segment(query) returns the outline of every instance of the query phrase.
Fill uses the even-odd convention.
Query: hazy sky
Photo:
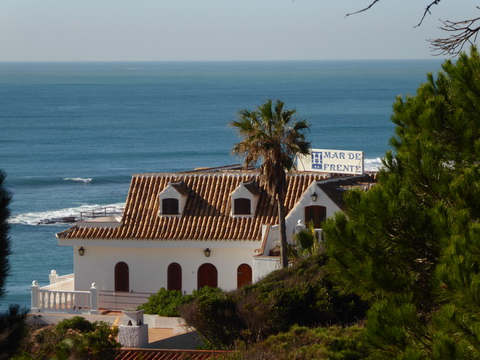
[[[444,0],[433,9],[420,28],[414,28],[430,0],[382,0],[367,12],[345,18],[345,14],[367,6],[371,0],[124,0],[2,0],[0,7],[0,61],[123,61],[140,60],[144,61],[171,60],[294,60],[339,59],[418,59],[431,57],[431,49],[426,39],[439,37],[439,19],[454,21],[478,16],[477,0]]]

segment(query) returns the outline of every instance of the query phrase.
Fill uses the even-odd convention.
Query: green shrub
[[[183,318],[201,334],[207,348],[221,348],[226,344],[231,344],[241,336],[241,332],[244,327],[236,311],[236,300],[232,293],[223,292],[213,289],[205,289],[205,288],[194,294],[195,297],[193,301],[183,306],[180,310]]]
[[[22,308],[18,305],[10,305],[8,310],[5,312],[0,314],[0,359],[9,359],[13,355],[23,339],[26,328],[26,324],[25,320],[28,313],[28,309]]]
[[[74,330],[83,333],[94,331],[96,324],[89,321],[84,318],[79,316],[76,316],[70,319],[66,319],[58,323],[55,327],[56,331],[60,334],[66,334],[68,330]]]
[[[176,317],[180,316],[179,309],[184,305],[196,299],[201,299],[214,298],[217,294],[222,293],[222,290],[217,288],[203,287],[202,289],[193,291],[192,295],[185,295],[177,290],[168,290],[161,288],[157,293],[150,296],[147,302],[137,307],[140,309],[144,309],[146,314],[153,314],[168,317]]]
[[[206,286],[198,290],[194,290],[192,293],[190,300],[192,301],[198,299],[202,300],[205,299],[211,298],[215,298],[220,294],[223,292],[220,288],[214,288]]]
[[[362,341],[363,335],[363,329],[357,326],[344,328],[336,326],[312,329],[305,327],[293,326],[288,332],[271,336],[263,342],[254,345],[246,349],[238,349],[237,353],[226,357],[230,359],[254,360],[258,359],[267,360],[302,360],[319,359],[340,360],[356,360],[365,359],[367,355],[366,349],[363,345]]]
[[[294,324],[312,327],[318,326],[341,325],[347,325],[355,323],[360,319],[364,318],[367,306],[354,296],[341,296],[334,290],[324,266],[326,259],[324,255],[315,255],[301,262],[293,268],[282,269],[269,275],[257,283],[226,293],[210,294],[210,296],[198,297],[181,307],[180,312],[182,317],[204,338],[204,342],[214,348],[232,348],[236,341],[241,341],[249,344],[261,341],[271,335],[287,331]]]
[[[121,346],[116,340],[118,333],[118,328],[113,327],[106,323],[101,321],[92,323],[79,316],[64,320],[55,325],[40,328],[32,326],[23,342],[19,352],[15,359],[32,359],[36,360],[53,359],[92,359],[105,360],[114,359],[117,351]]]
[[[139,306],[139,309],[144,309],[146,314],[155,314],[161,316],[172,317],[176,317],[180,316],[178,310],[180,306],[191,300],[191,295],[183,295],[181,291],[175,290],[168,290],[161,288],[157,293],[150,296],[147,302]]]

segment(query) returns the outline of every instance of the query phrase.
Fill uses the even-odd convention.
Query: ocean
[[[166,62],[0,63],[0,166],[7,174],[6,187],[14,194],[10,209],[12,254],[9,259],[11,268],[4,297],[0,301],[0,311],[14,303],[30,307],[30,285],[34,279],[46,286],[51,269],[62,275],[73,272],[72,248],[58,246],[55,234],[67,228],[68,224],[39,224],[46,219],[77,215],[82,211],[108,206],[120,207],[124,204],[132,174],[150,172],[176,172],[200,167],[236,164],[243,160],[231,156],[230,150],[238,139],[229,124],[243,108],[252,109],[270,99],[284,101],[287,108],[295,108],[299,117],[307,119],[312,127],[307,135],[314,148],[364,151],[366,169],[377,169],[389,145],[394,128],[390,118],[395,97],[414,93],[429,72],[437,73],[441,65],[441,59],[427,60],[366,61],[194,62]]]

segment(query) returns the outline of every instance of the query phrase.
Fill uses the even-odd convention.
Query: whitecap
[[[376,171],[380,170],[383,166],[381,158],[377,158],[373,159],[364,159],[364,170],[367,171]]]
[[[65,225],[65,223],[79,221],[82,213],[85,214],[94,210],[107,208],[108,209],[114,209],[118,212],[121,212],[125,204],[123,203],[118,203],[109,205],[85,204],[77,207],[73,207],[55,210],[35,212],[30,212],[18,214],[14,214],[6,221],[10,224],[33,225],[56,224],[61,224]]]
[[[67,177],[62,179],[66,181],[70,181],[79,182],[88,183],[92,182],[93,178],[74,177],[73,177]]]

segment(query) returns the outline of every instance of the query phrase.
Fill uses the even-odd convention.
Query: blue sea
[[[149,172],[176,172],[197,167],[228,165],[242,162],[229,154],[232,146],[238,139],[229,124],[242,108],[252,109],[270,98],[283,100],[288,108],[295,108],[299,116],[308,120],[312,127],[308,137],[314,148],[365,151],[367,169],[375,169],[389,147],[388,143],[394,128],[390,119],[394,100],[399,95],[414,94],[429,72],[437,73],[441,65],[441,59],[415,61],[306,61],[278,62],[214,62],[0,63],[0,166],[7,174],[6,186],[13,194],[10,217],[12,252],[10,259],[11,269],[4,298],[0,300],[0,310],[12,303],[30,307],[30,285],[34,279],[46,286],[51,269],[62,275],[73,272],[72,248],[58,246],[55,234],[67,228],[66,224],[38,225],[44,219],[78,215],[80,211],[113,205],[121,207],[126,200],[131,174]]]

